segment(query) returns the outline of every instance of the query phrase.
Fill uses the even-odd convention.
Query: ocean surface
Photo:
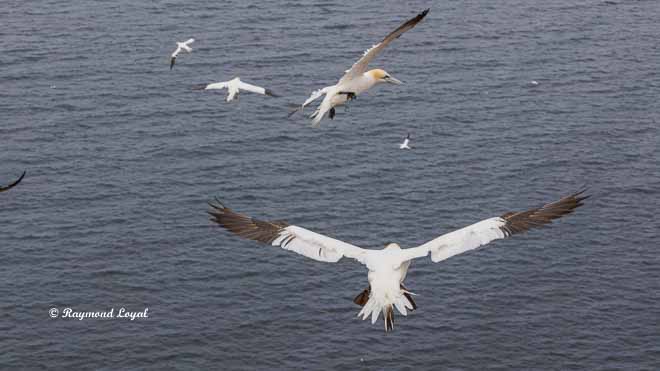
[[[660,368],[660,77],[660,1],[627,0],[395,1],[295,1],[271,2],[229,1],[32,1],[6,0],[0,4],[0,184],[8,184],[27,169],[23,183],[0,197],[0,369],[413,370],[656,370]],[[502,213],[539,206],[586,186],[591,197],[583,207],[549,227],[494,243],[437,264],[422,258],[412,264],[405,284],[417,294],[418,310],[406,317],[396,314],[394,332],[385,334],[382,320],[375,325],[358,320],[353,297],[367,286],[367,269],[349,258],[332,265],[234,236],[208,221],[208,202],[217,196],[231,208],[261,219],[280,219],[367,248],[381,248],[390,240],[411,248],[452,230]],[[314,130],[303,116],[286,117],[290,103],[301,104],[313,90],[333,84],[362,53],[397,26],[429,6],[427,19],[392,44],[371,66],[383,68],[406,84],[378,86]],[[246,93],[228,105],[224,93],[192,91],[195,84],[228,80],[236,76],[282,95],[278,99]],[[148,311],[148,318],[61,318],[66,308],[76,311]],[[168,59],[177,42],[195,37],[192,54],[182,54],[171,72]],[[411,133],[411,151],[397,149],[406,134]]]

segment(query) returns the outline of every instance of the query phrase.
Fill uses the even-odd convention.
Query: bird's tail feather
[[[361,311],[357,314],[364,320],[370,316],[372,324],[375,324],[382,310],[383,311],[386,332],[393,330],[393,305],[402,315],[406,316],[408,310],[412,311],[418,308],[412,297],[414,294],[409,291],[402,285],[400,285],[399,295],[395,299],[390,302],[383,302],[372,295],[370,287],[367,288],[355,297],[353,301],[362,307]]]
[[[321,111],[320,107],[319,109],[315,110],[315,112],[310,115],[309,118],[313,119],[312,122],[312,127],[317,128],[320,126],[320,123],[326,113],[325,111]]]

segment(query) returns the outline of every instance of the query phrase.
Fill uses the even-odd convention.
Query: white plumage
[[[337,262],[343,257],[351,258],[365,265],[368,270],[369,287],[356,297],[354,302],[363,307],[358,314],[363,319],[370,318],[374,324],[382,311],[384,315],[386,332],[393,327],[393,308],[406,317],[408,311],[417,308],[410,291],[402,284],[412,260],[430,255],[433,262],[438,262],[494,241],[550,223],[554,219],[573,212],[589,196],[582,196],[583,190],[544,206],[521,212],[503,214],[502,216],[486,219],[461,229],[445,234],[417,247],[402,250],[398,244],[391,243],[381,250],[364,249],[282,221],[262,221],[237,213],[223,205],[219,202],[210,204],[213,208],[209,213],[213,220],[228,230],[242,237],[271,244],[321,262]]]
[[[328,113],[331,119],[334,118],[336,106],[342,105],[355,98],[360,94],[381,83],[390,83],[398,85],[402,82],[391,76],[385,71],[381,69],[367,70],[369,63],[384,50],[387,45],[407,31],[411,29],[425,17],[429,10],[429,8],[406,22],[389,34],[379,43],[374,45],[362,54],[363,55],[344,75],[337,84],[314,91],[308,99],[298,108],[290,113],[292,114],[299,110],[301,111],[312,102],[324,95],[326,96],[312,115],[312,127],[319,127],[322,120]]]
[[[410,135],[409,133],[404,139],[403,143],[400,144],[399,148],[402,149],[412,149],[409,147]]]
[[[239,77],[233,79],[228,81],[199,85],[193,88],[196,90],[216,90],[227,89],[227,94],[226,101],[229,102],[238,97],[241,90],[248,91],[254,93],[276,97],[276,95],[271,90],[267,89],[241,81]]]
[[[192,37],[184,42],[176,42],[177,46],[176,50],[171,54],[170,65],[170,70],[172,69],[175,63],[177,56],[184,50],[189,53],[192,52],[192,48],[189,45],[193,43],[195,41]]]

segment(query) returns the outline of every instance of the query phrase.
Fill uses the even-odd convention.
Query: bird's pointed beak
[[[399,85],[403,84],[403,82],[395,78],[390,76],[389,79],[385,80],[389,83],[393,83],[391,84]]]

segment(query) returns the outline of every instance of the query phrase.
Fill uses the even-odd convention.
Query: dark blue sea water
[[[6,184],[28,170],[23,183],[0,197],[0,369],[338,369],[451,369],[654,370],[660,368],[660,160],[659,119],[660,1],[572,0],[348,2],[150,1],[4,1],[0,5],[0,184]],[[280,219],[368,248],[380,248],[390,240],[409,248],[481,219],[544,204],[585,185],[593,196],[577,212],[544,229],[494,243],[435,265],[427,258],[413,262],[406,283],[416,293],[419,310],[404,318],[397,314],[393,334],[354,318],[359,308],[350,300],[367,285],[366,268],[346,258],[337,264],[320,263],[292,253],[234,237],[207,220],[207,202],[217,195],[230,207],[257,217]],[[304,118],[286,119],[288,103],[301,103],[311,91],[334,83],[363,51],[407,19],[428,6],[432,8],[425,21],[399,39],[374,63],[407,84],[378,87],[314,130]],[[280,93],[281,99],[245,94],[236,102],[225,104],[224,94],[189,90],[195,84],[227,80],[236,76]],[[146,320],[49,318],[49,308],[116,312],[149,310]],[[193,53],[181,56],[171,72],[168,57],[177,42],[194,36]],[[397,146],[410,131],[412,151],[400,151]]]

